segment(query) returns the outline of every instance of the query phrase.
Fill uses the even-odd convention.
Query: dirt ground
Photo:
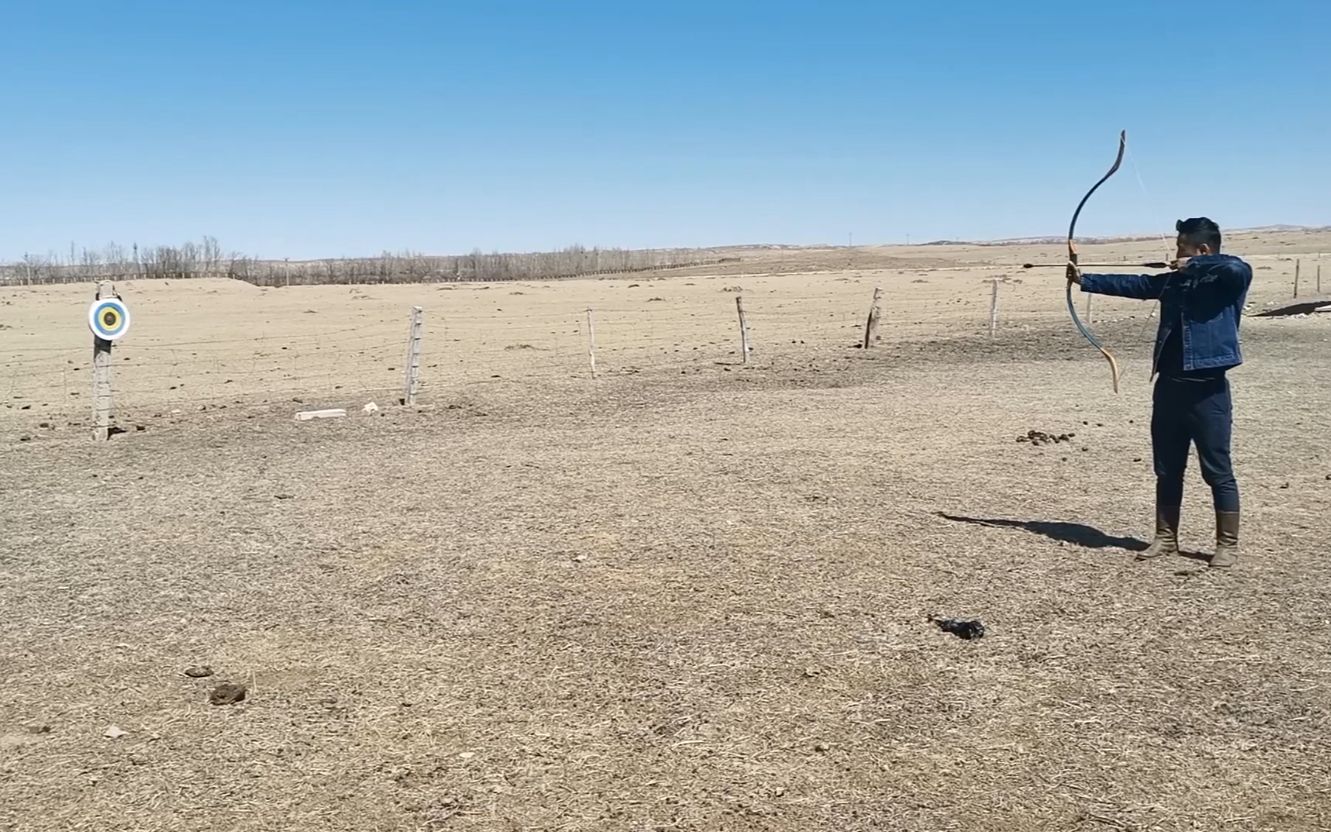
[[[1331,829],[1331,383],[1331,315],[1244,319],[1245,366],[1235,371],[1236,458],[1245,507],[1242,564],[1230,573],[1209,572],[1210,502],[1194,466],[1183,520],[1187,556],[1161,563],[1132,562],[1150,529],[1149,304],[1096,298],[1093,327],[1126,366],[1121,394],[1111,393],[1107,365],[1066,319],[1060,272],[1013,269],[1024,261],[1058,262],[1059,245],[743,250],[741,262],[655,277],[543,283],[268,289],[218,282],[121,284],[133,330],[114,351],[119,435],[100,445],[89,438],[88,286],[0,290],[0,830],[1319,830]],[[1256,267],[1251,313],[1290,297],[1296,257],[1305,297],[1330,234],[1262,232],[1228,241]],[[410,306],[425,307],[425,385],[418,407],[397,407]],[[1088,245],[1083,260],[1160,259],[1161,243]],[[881,341],[855,348],[874,286],[884,288]],[[929,615],[982,618],[985,637],[967,642],[938,630]],[[740,364],[734,297],[743,293],[754,357]],[[294,412],[319,405],[348,407],[347,419],[295,423]],[[594,309],[599,378],[589,377],[585,309]],[[210,693],[224,681],[248,687],[242,702],[210,705]],[[1000,277],[998,334],[989,337],[990,278]],[[1051,445],[1016,441],[1033,430],[1071,438]]]

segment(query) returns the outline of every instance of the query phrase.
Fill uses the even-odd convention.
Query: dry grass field
[[[1151,525],[1149,304],[1096,298],[1094,328],[1126,366],[1121,394],[1112,394],[1106,364],[1066,319],[1060,270],[1022,272],[1014,263],[1060,260],[1060,246],[741,250],[739,262],[644,277],[529,283],[273,288],[212,281],[122,283],[134,328],[114,352],[118,423],[126,432],[100,445],[89,438],[89,285],[0,290],[0,830],[1096,830],[1331,830],[1331,315],[1244,319],[1245,365],[1235,371],[1236,459],[1245,508],[1242,563],[1228,574],[1209,572],[1210,498],[1193,467],[1184,518],[1187,557],[1135,564]],[[1255,266],[1252,312],[1291,297],[1294,258],[1303,257],[1303,295],[1331,234],[1267,231],[1226,240]],[[425,307],[425,387],[417,407],[397,407],[410,306]],[[1084,246],[1085,261],[1162,258],[1160,242]],[[874,286],[885,289],[880,342],[855,349]],[[929,615],[982,618],[988,634],[965,642],[929,623]],[[753,359],[740,364],[734,298],[741,291],[751,320]],[[586,308],[595,309],[599,379],[587,371]],[[208,694],[222,681],[247,685],[243,702],[211,705]],[[348,407],[347,419],[296,423],[297,409]],[[1001,277],[998,335],[988,337],[989,278]],[[1075,437],[1055,446],[1016,441],[1030,429]]]

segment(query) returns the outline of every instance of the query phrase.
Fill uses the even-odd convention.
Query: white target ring
[[[103,299],[95,301],[90,307],[88,314],[89,327],[95,336],[106,341],[115,341],[123,337],[128,331],[131,321],[130,313],[126,305],[119,299]]]

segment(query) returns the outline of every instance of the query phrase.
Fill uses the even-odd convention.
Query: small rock
[[[18,441],[21,442],[30,442],[33,438],[29,435],[24,434],[19,436]]]
[[[367,414],[373,414],[379,412],[380,408],[375,402],[368,402],[362,409],[363,413]]]
[[[822,675],[821,669],[810,667],[806,667],[803,672],[803,678],[814,678]]]
[[[247,693],[247,687],[241,684],[229,683],[222,683],[215,687],[209,697],[210,704],[217,706],[230,705],[245,700]]]
[[[819,753],[825,753],[830,750],[830,746],[826,743],[823,742],[815,743],[814,750]]]
[[[213,671],[211,667],[206,665],[200,666],[196,665],[185,669],[184,674],[191,678],[205,678],[213,675]]]
[[[104,736],[111,739],[117,739],[128,735],[128,732],[114,725],[110,725],[105,731]]]

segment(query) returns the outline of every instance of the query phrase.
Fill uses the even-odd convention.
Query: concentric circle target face
[[[123,302],[117,299],[104,299],[93,302],[89,310],[89,327],[98,338],[109,341],[114,341],[120,339],[127,333],[130,323],[130,312]]]

